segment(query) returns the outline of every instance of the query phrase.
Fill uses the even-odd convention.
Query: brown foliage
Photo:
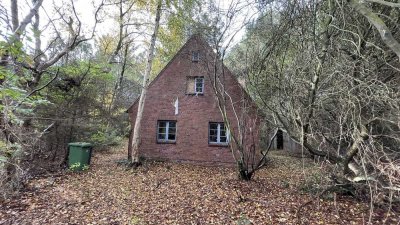
[[[80,173],[68,173],[62,176],[35,179],[28,185],[29,189],[17,198],[0,203],[0,224],[62,224],[66,223],[79,224],[95,223],[100,224],[295,224],[299,222],[306,224],[339,224],[362,223],[368,219],[368,203],[358,203],[349,197],[338,196],[333,199],[316,199],[302,208],[301,221],[297,220],[296,214],[298,207],[312,199],[309,195],[299,191],[298,187],[303,181],[303,171],[315,170],[315,166],[303,167],[301,159],[280,155],[275,152],[272,153],[272,162],[268,168],[259,171],[252,181],[239,181],[234,168],[208,167],[168,163],[148,162],[136,170],[129,170],[116,164],[117,159],[125,158],[125,152],[117,149],[107,154],[105,153],[94,155],[93,163],[88,171]],[[380,223],[393,224],[398,220],[398,214],[385,214],[384,211],[376,210],[372,220]]]

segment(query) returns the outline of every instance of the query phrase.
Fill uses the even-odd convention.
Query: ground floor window
[[[210,144],[214,144],[227,145],[229,141],[229,132],[227,131],[225,126],[224,123],[220,122],[210,122],[209,125],[209,142]]]
[[[158,142],[162,142],[175,143],[176,141],[176,121],[158,121],[157,136],[157,140]]]

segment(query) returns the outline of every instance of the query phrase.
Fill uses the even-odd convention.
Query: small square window
[[[227,131],[225,126],[224,123],[218,122],[210,122],[209,125],[209,143],[211,144],[224,145],[228,145],[229,141],[229,132]]]
[[[192,62],[198,62],[200,59],[200,52],[198,51],[193,51],[192,54]]]
[[[176,141],[176,121],[158,121],[157,138],[157,142],[162,143],[175,143]]]

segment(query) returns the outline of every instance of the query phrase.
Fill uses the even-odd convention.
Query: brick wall
[[[213,55],[211,48],[207,45],[198,37],[192,37],[155,79],[149,86],[145,103],[143,119],[141,129],[141,136],[140,155],[150,158],[164,160],[181,161],[199,164],[215,165],[216,164],[230,164],[234,163],[233,157],[229,147],[223,146],[210,146],[208,140],[208,132],[209,122],[223,122],[212,88],[211,77],[209,72],[212,65],[204,59],[207,51],[210,57]],[[177,129],[176,138],[176,143],[157,143],[157,120],[176,120]],[[187,76],[204,76],[204,94],[196,96],[186,94],[186,88]],[[243,94],[243,89],[228,70],[225,73],[225,83],[229,93],[234,102],[239,102]],[[137,101],[129,110],[132,127],[134,126],[137,108]],[[199,62],[191,62],[191,51],[200,51],[201,59]],[[232,110],[229,110],[228,115],[235,130],[237,130],[236,119]],[[175,115],[174,101],[178,98],[179,102],[179,114]],[[256,117],[253,111],[251,118]]]

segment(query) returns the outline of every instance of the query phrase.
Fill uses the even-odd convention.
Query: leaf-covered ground
[[[128,170],[123,166],[118,166],[116,161],[125,157],[124,147],[105,153],[95,153],[90,170],[79,173],[69,172],[61,176],[36,179],[29,184],[26,190],[17,197],[1,203],[0,210],[0,224],[295,224],[299,223],[310,224],[362,224],[368,221],[369,210],[367,202],[358,202],[348,197],[327,198],[316,200],[302,208],[298,219],[297,211],[300,206],[312,199],[312,196],[301,191],[304,180],[304,174],[315,170],[315,166],[308,166],[302,159],[289,157],[279,153],[273,153],[271,157],[272,161],[268,167],[257,173],[253,180],[249,182],[237,180],[234,168],[207,167],[159,162],[147,163],[136,171]],[[399,215],[393,212],[388,214],[384,210],[376,209],[372,217],[374,223],[397,224],[400,219]]]

